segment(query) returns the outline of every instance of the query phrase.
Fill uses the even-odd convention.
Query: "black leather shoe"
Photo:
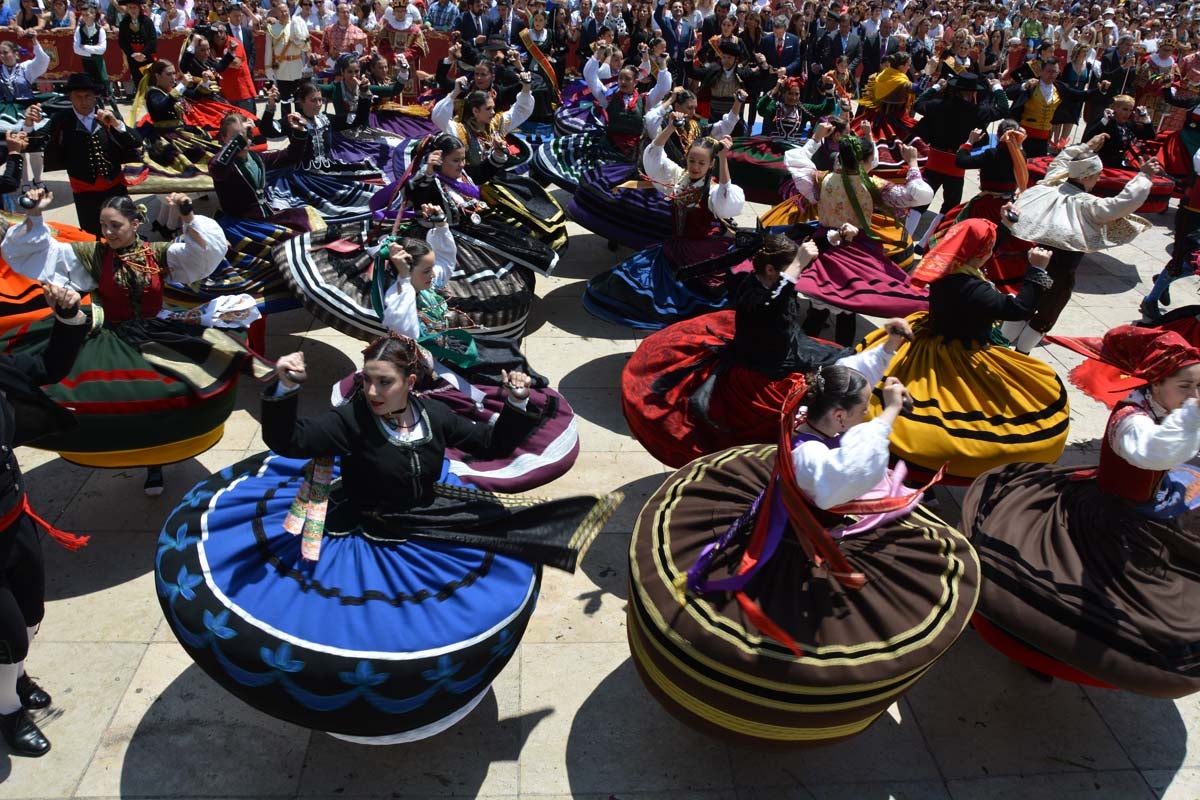
[[[31,710],[38,710],[46,708],[52,703],[52,697],[27,674],[23,674],[17,679],[16,690],[23,708]]]
[[[51,746],[48,740],[37,726],[29,717],[23,708],[11,714],[0,715],[0,732],[14,754],[32,757],[39,757],[44,755],[50,750]]]

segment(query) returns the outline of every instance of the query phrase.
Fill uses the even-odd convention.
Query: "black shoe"
[[[16,689],[20,702],[25,709],[36,710],[47,708],[52,702],[52,697],[26,674],[22,674],[17,680]]]
[[[29,717],[23,708],[10,714],[0,716],[0,732],[14,754],[32,757],[40,757],[49,752],[51,745],[40,729]]]
[[[1156,303],[1152,303],[1146,298],[1139,306],[1139,310],[1142,315],[1143,320],[1150,322],[1155,322],[1161,318],[1161,312]]]
[[[147,467],[147,475],[144,484],[144,491],[147,496],[154,497],[160,496],[163,492],[165,483],[164,480],[163,471],[161,466]]]

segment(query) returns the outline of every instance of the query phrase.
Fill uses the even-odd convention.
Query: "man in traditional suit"
[[[787,32],[788,17],[780,15],[773,18],[772,32],[762,38],[759,51],[766,57],[768,65],[774,70],[785,69],[787,76],[799,76],[803,68],[799,39],[795,34]]]
[[[64,87],[72,107],[58,113],[49,125],[49,139],[46,149],[46,166],[47,170],[66,169],[73,196],[80,228],[96,236],[100,236],[100,212],[102,203],[110,197],[128,195],[122,164],[141,161],[140,141],[111,110],[97,107],[97,98],[102,87],[90,77],[81,73],[72,73]]]

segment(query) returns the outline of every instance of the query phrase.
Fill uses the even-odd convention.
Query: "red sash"
[[[37,524],[46,530],[52,538],[65,548],[71,550],[76,550],[86,545],[91,537],[72,534],[63,531],[52,525],[32,510],[26,494],[22,494],[21,500],[7,513],[0,518],[0,530],[6,530],[17,522],[22,515],[27,515]]]

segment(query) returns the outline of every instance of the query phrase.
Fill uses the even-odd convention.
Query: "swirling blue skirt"
[[[535,606],[541,578],[541,568],[512,557],[435,541],[373,539],[360,529],[326,532],[317,563],[301,559],[300,538],[283,531],[282,523],[299,486],[303,462],[263,453],[231,466],[196,486],[172,513],[159,539],[155,563],[156,585],[162,608],[175,635],[201,668],[235,696],[268,715],[343,738],[380,743],[412,741],[438,733],[461,719],[476,705],[513,654]],[[443,473],[442,483],[463,485],[453,474]]]

